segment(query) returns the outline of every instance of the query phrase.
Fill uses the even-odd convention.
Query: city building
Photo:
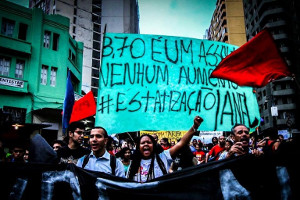
[[[287,0],[283,1],[279,0],[244,0],[245,25],[246,29],[247,40],[249,40],[259,32],[266,28],[270,31],[280,51],[283,58],[285,59],[290,71],[295,75],[299,84],[300,76],[300,48],[300,15],[299,11],[300,7],[300,2],[296,0]],[[264,130],[270,127],[276,127],[282,131],[289,132],[289,135],[299,132],[299,105],[300,101],[299,97],[300,93],[299,85],[290,77],[286,77],[278,80],[273,81],[265,87],[261,88],[257,88],[257,96],[261,117],[262,118],[261,129]]]
[[[41,133],[46,139],[51,140],[62,136],[61,128],[62,120],[62,108],[66,90],[67,71],[71,71],[73,85],[75,93],[81,95],[82,64],[83,52],[83,44],[74,40],[69,33],[69,27],[70,23],[68,18],[57,15],[50,15],[44,14],[42,10],[38,8],[30,9],[5,1],[0,1],[0,24],[1,28],[0,37],[0,104],[1,113],[9,117],[11,122],[18,124],[30,123],[43,124],[50,124],[51,126],[41,131]]]
[[[206,34],[205,38],[209,40],[218,41],[228,43],[233,45],[242,46],[246,41],[245,25],[244,16],[243,4],[242,0],[217,0],[216,7],[211,20],[211,24]]]
[[[101,40],[105,25],[106,27],[106,32],[121,33],[139,33],[139,25],[138,4],[137,0],[61,0],[57,1],[55,0],[30,0],[30,7],[39,7],[49,14],[58,14],[69,18],[71,23],[69,31],[73,38],[84,43],[83,59],[82,90],[86,93],[92,90],[95,97],[98,95],[100,62],[101,50]]]

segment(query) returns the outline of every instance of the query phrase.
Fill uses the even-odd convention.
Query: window
[[[53,36],[53,48],[52,49],[56,51],[58,50],[59,35],[59,34],[54,33]]]
[[[92,78],[91,83],[92,81],[92,86],[97,87],[99,87],[99,80],[97,79]]]
[[[282,83],[281,85],[281,89],[286,89],[286,83]]]
[[[99,42],[95,42],[94,40],[93,44],[93,48],[99,50],[100,50],[100,43]]]
[[[4,17],[2,21],[1,34],[2,34],[6,36],[13,37],[13,34],[15,25],[15,21],[10,20],[5,18]]]
[[[95,77],[99,77],[99,70],[97,69],[92,69],[92,76]]]
[[[93,59],[92,62],[92,67],[95,68],[99,69],[100,65],[100,61],[98,60]]]
[[[92,54],[93,58],[100,59],[100,52],[93,50],[93,53]]]
[[[27,35],[27,31],[28,25],[26,24],[20,23],[19,28],[18,39],[25,40],[26,40]]]
[[[97,99],[98,93],[98,89],[94,88],[91,88],[91,89],[93,93],[95,98],[96,97]]]
[[[69,48],[69,59],[71,59],[75,64],[76,59],[75,55]]]
[[[55,87],[56,85],[56,80],[57,72],[57,68],[53,67],[51,68],[50,81],[50,86]]]
[[[45,31],[44,34],[44,45],[42,45],[46,48],[49,48],[50,46],[50,42],[51,32],[47,31]]]
[[[101,31],[100,25],[96,24],[94,24],[94,29],[93,27],[94,31],[95,31],[100,33]]]
[[[288,104],[288,98],[284,96],[282,98],[282,104]]]
[[[11,61],[10,58],[0,57],[0,75],[7,76],[9,76],[10,66]]]
[[[23,79],[24,70],[25,62],[24,60],[17,60],[16,65],[15,74],[15,78]]]
[[[99,33],[94,32],[93,35],[93,40],[100,41],[101,39],[101,37]]]
[[[269,123],[269,117],[265,117],[265,122],[268,123]]]
[[[43,85],[47,85],[47,78],[48,66],[44,65],[42,65],[41,76],[41,84]]]

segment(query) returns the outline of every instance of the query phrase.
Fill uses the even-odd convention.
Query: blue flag
[[[71,75],[69,70],[68,73],[66,89],[65,97],[63,107],[62,127],[63,133],[65,133],[67,128],[68,128],[69,123],[71,116],[73,107],[75,100],[74,96],[74,92],[71,80]]]

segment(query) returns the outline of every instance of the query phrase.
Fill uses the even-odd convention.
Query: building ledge
[[[9,49],[15,51],[15,52],[19,52],[27,54],[31,54],[31,44],[25,41],[1,35],[0,36],[0,43],[2,48]]]

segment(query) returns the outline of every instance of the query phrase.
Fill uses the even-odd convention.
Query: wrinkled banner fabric
[[[238,158],[213,162],[185,169],[153,180],[147,183],[138,183],[121,178],[102,173],[93,172],[81,169],[72,164],[62,165],[26,164],[6,163],[0,163],[1,183],[1,199],[95,199],[160,199],[250,199],[299,199],[299,166],[293,159],[276,161],[274,159],[260,158],[249,156],[243,156]]]

